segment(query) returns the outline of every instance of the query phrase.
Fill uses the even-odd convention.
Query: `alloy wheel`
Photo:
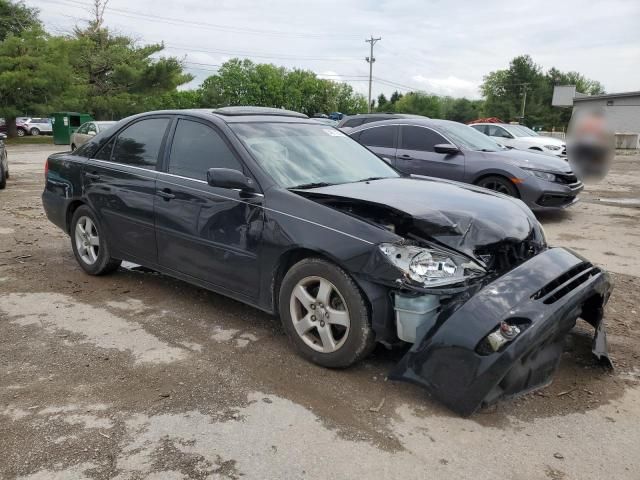
[[[82,216],[77,220],[75,231],[75,239],[77,251],[83,262],[89,265],[93,265],[97,261],[99,253],[99,237],[96,225],[88,216]]]
[[[508,188],[508,187],[501,182],[492,180],[484,182],[479,186],[507,195],[512,195],[512,192]]]
[[[340,349],[348,337],[351,322],[348,309],[343,297],[336,287],[331,282],[321,277],[314,276],[304,278],[297,283],[291,294],[290,303],[290,312],[295,330],[299,337],[312,349],[322,353],[331,353]]]

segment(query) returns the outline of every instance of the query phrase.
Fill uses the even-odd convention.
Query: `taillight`
[[[49,167],[49,163],[48,158],[45,162],[44,172],[45,180],[47,179],[48,175]]]

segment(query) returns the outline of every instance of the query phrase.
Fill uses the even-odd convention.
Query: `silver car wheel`
[[[348,337],[350,326],[350,318],[347,306],[342,295],[332,283],[322,277],[312,276],[304,278],[298,282],[292,292],[290,299],[290,313],[296,333],[313,350],[323,353],[331,353],[340,349]]]
[[[82,216],[77,220],[75,231],[75,236],[76,248],[79,255],[83,262],[89,265],[93,265],[97,261],[99,253],[99,237],[96,225],[94,223],[88,216]]]

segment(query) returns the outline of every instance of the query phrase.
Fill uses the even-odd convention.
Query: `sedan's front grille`
[[[555,174],[556,176],[557,182],[560,183],[569,185],[574,184],[579,182],[579,181],[576,175],[572,172],[569,172],[565,173],[559,173]]]
[[[543,300],[543,304],[551,304],[563,297],[593,276],[597,275],[601,271],[588,262],[584,262],[574,267],[557,278],[550,282],[532,295],[530,299],[537,300]]]

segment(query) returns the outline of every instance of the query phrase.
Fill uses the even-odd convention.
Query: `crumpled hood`
[[[379,208],[392,210],[405,217],[411,217],[414,228],[423,238],[437,241],[448,247],[473,257],[477,248],[509,241],[518,242],[533,238],[543,242],[539,225],[532,213],[521,201],[470,185],[422,177],[404,177],[329,186],[304,191],[304,195],[311,198],[320,196],[335,199],[347,204],[351,199],[355,203],[374,205]]]
[[[495,152],[477,152],[482,154],[488,159],[494,160],[498,159],[505,162],[518,167],[535,169],[556,172],[568,173],[572,171],[571,167],[567,161],[552,155],[530,151],[512,149]]]

